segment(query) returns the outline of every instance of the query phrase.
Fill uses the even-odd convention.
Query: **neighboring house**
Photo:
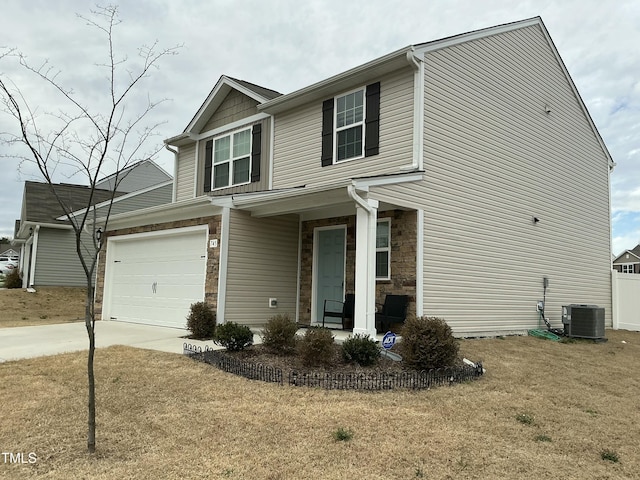
[[[421,44],[412,45],[286,95],[223,75],[183,133],[165,141],[175,155],[175,200],[173,204],[112,216],[99,269],[98,307],[105,318],[183,328],[190,303],[204,299],[217,311],[218,322],[234,321],[253,326],[263,325],[274,314],[286,312],[302,324],[320,324],[324,299],[342,299],[346,293],[356,293],[354,333],[375,333],[375,307],[390,293],[410,296],[409,313],[443,317],[459,336],[519,332],[539,325],[536,303],[543,298],[543,281],[548,278],[546,314],[558,326],[563,304],[596,304],[606,308],[606,324],[611,325],[611,286],[609,174],[614,164],[540,17]],[[573,262],[577,251],[590,262]]]
[[[622,273],[627,273],[640,274],[640,244],[630,250],[626,250],[615,258],[612,263],[615,270]]]
[[[26,181],[25,185],[20,220],[16,222],[16,230],[12,244],[21,246],[20,267],[23,277],[23,287],[44,286],[86,286],[86,276],[76,251],[75,234],[50,185],[46,183]],[[145,160],[119,172],[125,190],[117,189],[111,210],[112,215],[143,208],[170,203],[172,199],[173,183],[171,177],[151,160]],[[64,201],[68,209],[76,214],[84,213],[89,202],[90,188],[86,186],[69,184],[55,184],[53,187],[58,196]],[[107,188],[112,187],[115,174],[97,182],[93,198],[97,216],[103,217],[109,207],[112,192]],[[87,233],[86,241],[91,242],[90,237]]]
[[[4,256],[8,257],[12,259],[18,259],[19,257],[19,251],[14,250],[10,245],[0,245],[0,256]]]

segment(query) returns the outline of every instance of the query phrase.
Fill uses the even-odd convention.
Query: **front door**
[[[315,235],[316,253],[314,257],[315,261],[313,267],[315,283],[315,321],[322,324],[324,305],[324,300],[331,300],[344,301],[345,249],[346,226],[317,229]]]

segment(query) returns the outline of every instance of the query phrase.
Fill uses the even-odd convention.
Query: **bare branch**
[[[95,452],[95,382],[93,374],[93,359],[95,344],[94,274],[102,244],[96,237],[98,211],[97,202],[105,198],[104,192],[97,189],[98,180],[112,164],[116,167],[115,179],[107,201],[103,227],[107,228],[118,188],[125,175],[120,172],[135,161],[152,157],[160,150],[161,145],[149,146],[161,122],[148,122],[149,114],[166,99],[154,102],[147,96],[146,103],[138,112],[130,108],[135,94],[141,87],[142,82],[165,56],[176,55],[181,46],[160,49],[157,41],[138,49],[139,65],[131,66],[128,55],[116,56],[115,28],[121,23],[116,6],[97,7],[89,17],[77,16],[106,40],[105,62],[94,64],[103,72],[107,69],[106,82],[102,104],[94,105],[84,99],[71,87],[64,85],[62,72],[54,67],[46,60],[33,64],[22,54],[13,49],[5,49],[0,54],[0,61],[11,59],[59,96],[62,107],[53,112],[43,112],[31,109],[20,88],[0,74],[0,110],[15,120],[16,132],[0,132],[0,141],[14,151],[19,145],[23,149],[12,155],[4,152],[1,157],[18,159],[18,170],[27,162],[34,163],[75,233],[75,249],[87,279],[87,306],[85,320],[89,341],[89,352],[87,368],[89,383],[89,431],[87,444],[90,452]],[[65,196],[54,178],[64,174],[71,177],[77,174],[85,175],[88,189],[87,201],[81,208]]]

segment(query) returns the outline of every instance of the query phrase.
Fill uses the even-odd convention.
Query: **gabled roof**
[[[23,224],[30,223],[66,224],[69,222],[56,219],[65,213],[59,204],[55,194],[62,200],[68,210],[72,212],[87,207],[92,190],[87,186],[68,184],[56,184],[50,185],[46,183],[27,181],[25,185],[23,202],[25,211]],[[95,189],[91,204],[96,204],[108,200],[114,192],[107,190]],[[115,196],[122,195],[116,191]]]
[[[628,260],[630,260],[634,263],[640,262],[640,243],[637,246],[630,250],[626,250],[617,256],[613,261],[613,263],[620,261],[620,263],[629,263]],[[624,258],[627,253],[633,257],[628,259]]]
[[[483,38],[534,25],[541,25],[546,35],[546,30],[540,17],[534,17],[528,19],[490,27],[432,41],[407,46],[398,50],[316,83],[267,102],[259,106],[260,110],[270,113],[276,113],[310,101],[322,98],[339,90],[348,88],[355,83],[364,83],[385,73],[389,73],[402,67],[417,66],[417,62],[422,61],[425,52],[435,50],[478,39]]]
[[[279,92],[259,86],[249,82],[222,75],[206,99],[187,126],[183,133],[187,133],[200,131],[231,90],[237,90],[260,103],[268,101],[281,95]]]
[[[104,177],[96,182],[96,186],[99,188],[102,188],[102,186],[109,186],[111,181],[115,179],[116,175],[118,175],[118,179],[121,180],[138,167],[144,164],[148,164],[157,170],[159,175],[163,176],[165,181],[172,180],[172,176],[169,174],[161,167],[155,162],[151,159],[146,159],[134,163],[114,173]]]
[[[392,72],[400,68],[411,66],[416,69],[424,58],[425,53],[515,30],[535,26],[539,27],[547,41],[567,80],[609,163],[611,169],[616,166],[592,119],[541,18],[537,17],[490,27],[432,41],[408,46],[306,87],[278,97],[258,105],[258,110],[272,114],[291,109],[309,102],[323,100],[357,84],[364,84],[386,73]]]
[[[20,253],[13,249],[11,245],[9,244],[0,244],[0,255],[13,256],[15,256],[20,255],[18,254]]]

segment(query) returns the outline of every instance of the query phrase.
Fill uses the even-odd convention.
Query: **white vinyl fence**
[[[640,331],[640,275],[622,273],[612,270],[612,277],[613,329],[623,329],[636,331]]]

